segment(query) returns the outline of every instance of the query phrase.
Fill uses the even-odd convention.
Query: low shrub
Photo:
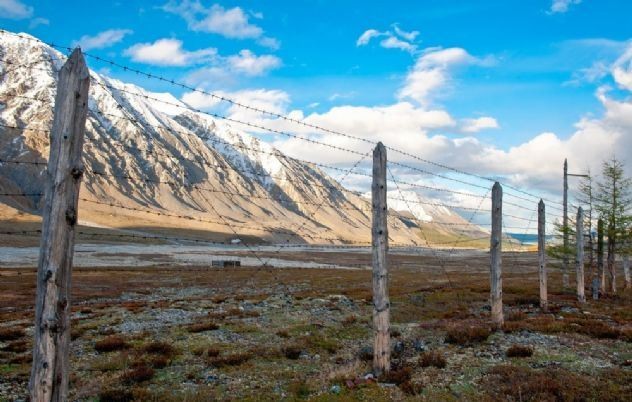
[[[197,333],[215,330],[219,329],[219,325],[214,322],[203,322],[201,323],[197,323],[188,325],[186,328],[188,332],[193,333]]]
[[[450,327],[447,331],[445,341],[449,343],[461,345],[471,345],[485,341],[491,334],[490,328],[479,325],[466,325],[462,324]]]
[[[292,360],[296,360],[300,357],[302,350],[300,346],[295,345],[292,345],[282,348],[282,351],[285,357]]]
[[[18,339],[26,335],[23,328],[0,328],[0,341],[9,341]]]
[[[531,357],[533,354],[533,348],[528,346],[514,344],[507,350],[506,355],[508,357]]]
[[[419,365],[422,367],[434,367],[442,369],[446,367],[447,363],[445,358],[442,353],[435,351],[429,351],[422,353],[419,359]]]
[[[123,373],[121,380],[127,384],[131,384],[143,382],[152,379],[155,373],[154,369],[144,364],[140,364]]]
[[[171,357],[177,354],[176,349],[170,344],[166,342],[156,341],[157,342],[152,342],[144,346],[143,350],[147,353],[157,355],[161,355],[167,357]]]
[[[209,357],[209,364],[214,367],[219,368],[229,366],[238,366],[248,361],[254,357],[251,353],[235,353],[229,355],[221,356]]]
[[[208,357],[216,357],[220,355],[220,350],[214,347],[211,347],[207,349],[207,353]]]
[[[103,389],[99,394],[97,399],[101,402],[131,402],[135,399],[131,391],[127,389]]]
[[[11,342],[2,348],[1,350],[6,352],[21,353],[27,352],[30,348],[29,342],[25,340],[19,340]]]
[[[95,350],[101,353],[110,352],[129,348],[129,345],[126,340],[122,337],[118,335],[113,335],[107,337],[100,340],[95,343]]]

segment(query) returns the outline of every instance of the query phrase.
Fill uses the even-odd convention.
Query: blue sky
[[[621,144],[629,144],[632,124],[621,128],[628,109],[632,84],[627,81],[632,66],[625,53],[630,47],[632,2],[621,0],[440,1],[436,0],[388,2],[380,1],[160,1],[94,2],[89,6],[83,1],[0,0],[0,23],[7,30],[27,32],[46,41],[61,44],[80,44],[87,52],[271,109],[372,139],[392,139],[401,148],[410,149],[431,159],[486,173],[504,175],[518,184],[553,186],[560,180],[549,178],[567,155],[578,168],[596,167],[600,157],[586,162],[586,154],[591,150],[604,153],[621,152]],[[92,69],[155,91],[168,91],[199,107],[211,109],[219,106],[169,86],[90,61]],[[271,139],[288,153],[300,153],[294,143]],[[534,154],[545,156],[550,147],[559,147],[553,161],[533,159]],[[505,171],[494,171],[494,163],[512,165]],[[598,147],[586,143],[585,138],[599,138]],[[289,129],[278,122],[266,121],[270,125]],[[365,126],[383,124],[383,130]],[[614,70],[623,71],[616,80]]]

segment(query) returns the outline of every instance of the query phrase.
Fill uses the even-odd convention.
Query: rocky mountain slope
[[[213,240],[249,237],[272,242],[347,243],[370,241],[370,203],[360,195],[347,190],[318,167],[287,157],[270,145],[218,119],[193,111],[170,94],[149,92],[135,85],[123,83],[92,71],[84,158],[86,169],[80,199],[80,219],[84,224],[110,227],[195,233]],[[0,160],[12,160],[46,162],[49,151],[48,130],[51,126],[57,73],[66,59],[62,54],[35,39],[19,38],[3,31],[0,35]],[[42,198],[37,193],[41,192],[44,175],[44,165],[0,163],[0,192],[34,194],[27,197],[0,197],[1,202],[19,210],[38,212]],[[389,218],[391,242],[423,244],[416,221],[466,221],[450,210],[432,210],[430,220],[412,211],[415,219]],[[471,232],[480,230],[472,225]]]

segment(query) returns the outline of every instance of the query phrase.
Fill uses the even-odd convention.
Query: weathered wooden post
[[[623,263],[624,277],[625,284],[623,288],[628,289],[631,287],[630,262],[628,252],[625,252],[622,256]]]
[[[538,205],[538,248],[539,272],[540,308],[547,311],[548,296],[547,287],[546,251],[545,246],[546,242],[545,238],[546,234],[545,224],[546,220],[545,215],[545,203],[541,199]]]
[[[569,236],[568,213],[568,163],[566,158],[564,161],[563,194],[563,250],[564,248],[562,266],[562,280],[563,288],[565,289],[569,287],[569,259],[568,254],[569,250]]]
[[[598,233],[597,256],[597,263],[599,283],[599,291],[601,294],[605,294],[606,285],[605,281],[604,258],[604,223],[602,219],[598,219]]]
[[[496,328],[500,328],[504,325],[502,295],[502,279],[501,264],[502,242],[502,186],[497,182],[493,185],[492,192],[492,225],[490,251],[490,288],[491,318],[492,322]]]
[[[372,227],[373,297],[373,323],[375,336],[374,343],[373,372],[377,377],[390,370],[390,305],[388,293],[388,267],[387,263],[388,241],[387,212],[387,193],[386,170],[387,156],[385,146],[380,141],[373,152],[373,168],[372,201],[373,218]]]
[[[38,266],[33,353],[33,363],[29,385],[30,401],[68,401],[70,327],[71,272],[74,249],[75,226],[77,222],[77,211],[80,182],[83,174],[82,155],[86,117],[88,108],[89,72],[80,49],[76,48],[62,68],[59,75],[50,143],[50,150],[45,187],[45,203],[43,213],[42,233]]]
[[[584,220],[583,209],[579,206],[576,219],[576,285],[578,302],[583,303],[586,301],[585,296],[584,266],[584,244],[583,221]]]
[[[628,253],[627,252],[622,255],[623,261],[624,276],[625,284],[625,289],[629,289],[631,287],[630,266],[630,262]]]

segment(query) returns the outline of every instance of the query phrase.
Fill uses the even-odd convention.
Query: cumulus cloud
[[[419,34],[418,30],[409,32],[403,30],[395,24],[393,24],[394,32],[389,31],[389,30],[382,32],[375,29],[369,29],[363,32],[356,41],[356,47],[365,46],[369,44],[372,39],[381,37],[385,38],[380,41],[380,47],[390,49],[397,49],[409,52],[410,53],[416,53],[418,46],[413,42]]]
[[[461,131],[465,133],[476,133],[483,130],[488,129],[496,129],[500,127],[496,119],[492,117],[485,116],[477,118],[467,118],[461,120]]]
[[[213,59],[217,54],[217,49],[213,48],[209,48],[192,51],[183,50],[182,41],[175,39],[170,39],[164,38],[151,43],[139,43],[132,46],[123,53],[130,57],[135,61],[150,64],[168,66],[185,66],[207,62]]]
[[[109,30],[103,31],[93,36],[85,35],[78,40],[73,42],[73,47],[80,46],[85,51],[93,49],[100,49],[109,47],[122,41],[126,35],[130,35],[133,31],[126,29],[111,29]]]
[[[227,59],[228,66],[233,70],[248,76],[261,76],[271,70],[281,66],[281,59],[272,55],[265,55],[257,56],[249,50],[241,50],[238,55],[229,56]]]
[[[206,8],[198,1],[185,0],[180,2],[175,1],[171,1],[162,7],[164,11],[181,16],[187,22],[189,29],[194,31],[212,33],[218,34],[228,38],[239,39],[258,39],[259,44],[275,49],[279,47],[279,43],[276,39],[264,36],[264,30],[256,24],[252,24],[249,20],[249,14],[239,7],[225,8],[218,4],[215,4],[210,7]],[[250,15],[262,20],[263,16],[261,13],[251,12]]]
[[[34,10],[33,7],[27,5],[19,0],[0,0],[0,18],[5,18],[18,20],[23,19],[30,18],[33,14]]]
[[[480,61],[465,50],[461,48],[448,48],[446,49],[432,49],[428,50],[418,58],[414,66],[408,73],[404,84],[398,93],[398,99],[410,99],[415,101],[420,104],[428,104],[432,95],[437,89],[445,86],[450,80],[450,68],[460,65],[474,64]]]
[[[580,4],[582,0],[552,0],[552,2],[549,11],[550,14],[561,13],[566,13],[569,9],[571,5],[575,5]]]

